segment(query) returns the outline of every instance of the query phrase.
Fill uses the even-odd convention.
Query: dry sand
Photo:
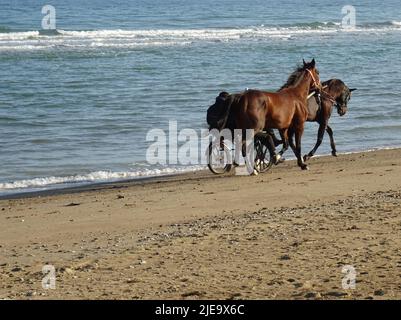
[[[23,299],[148,299],[152,298],[175,299],[401,299],[401,149],[329,157],[316,158],[310,161],[311,171],[300,171],[292,160],[273,168],[272,172],[255,177],[217,176],[202,172],[142,182],[119,183],[62,194],[37,196],[11,200],[0,200],[0,298]],[[46,263],[56,267],[56,289],[43,289],[41,283],[43,277],[42,268]],[[352,265],[356,270],[356,289],[342,289],[343,265]]]

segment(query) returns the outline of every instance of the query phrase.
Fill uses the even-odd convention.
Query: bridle
[[[323,98],[329,100],[337,109],[338,112],[341,116],[345,113],[343,112],[340,113],[341,107],[340,103],[331,95],[325,91],[323,90],[328,87],[326,86],[324,87],[323,87],[321,92],[320,92],[323,96]],[[347,105],[345,102],[345,106],[347,109]]]
[[[318,110],[321,110],[322,108],[322,100],[321,98],[323,94],[323,98],[328,100],[337,106],[337,110],[339,107],[337,101],[331,95],[325,91],[323,90],[328,87],[327,85],[323,87],[321,87],[321,90],[314,90],[308,95],[307,99],[311,98],[312,96],[316,96],[318,105]]]
[[[337,102],[335,98],[325,91],[323,90],[328,87],[326,86],[322,88],[321,93],[322,94],[324,95],[324,98],[328,100],[334,104],[337,104]]]
[[[313,81],[313,85],[317,88],[320,88],[321,86],[320,81],[318,82],[313,74],[309,69],[306,69],[306,70],[310,75]]]
[[[339,111],[341,107],[341,103],[336,100],[332,95],[325,91],[328,87],[328,85],[324,85],[326,86],[321,86],[321,89],[319,90],[314,90],[308,95],[308,99],[314,96],[316,97],[319,108],[319,111],[322,107],[322,102],[323,104],[322,98],[330,101],[337,109],[339,113]],[[348,100],[348,98],[350,95],[349,91],[348,94],[345,100]],[[346,103],[345,102],[345,107],[347,107]],[[311,76],[313,76],[312,73]]]

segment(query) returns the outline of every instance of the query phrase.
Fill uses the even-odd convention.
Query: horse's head
[[[311,62],[305,62],[305,60],[303,60],[303,69],[309,73],[312,79],[311,83],[310,90],[319,89],[321,89],[321,85],[319,73],[318,69],[316,67],[316,62],[314,58]]]
[[[324,89],[323,93],[327,93],[327,97],[332,103],[332,104],[336,106],[338,114],[341,116],[345,115],[348,109],[348,102],[350,101],[353,91],[358,89],[350,89],[342,80],[338,79],[332,79],[323,83],[323,87]]]
[[[338,114],[341,116],[345,115],[348,109],[348,102],[350,101],[352,94],[353,91],[357,90],[356,88],[350,89],[345,85],[344,88],[339,96],[335,98],[336,102],[336,106]]]
[[[350,100],[352,94],[352,90],[353,91],[357,89],[350,89],[346,86],[344,84],[344,87],[342,91],[336,96],[335,97],[335,105],[337,109],[337,111],[340,116],[344,116],[346,113],[348,109],[348,103]]]

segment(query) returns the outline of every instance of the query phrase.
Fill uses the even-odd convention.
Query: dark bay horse
[[[304,156],[304,160],[306,161],[312,157],[322,143],[325,131],[328,133],[333,156],[337,156],[336,146],[334,141],[333,132],[328,123],[332,113],[333,107],[336,106],[338,114],[341,116],[345,115],[347,111],[349,102],[353,91],[358,89],[351,89],[346,86],[344,82],[338,79],[332,79],[322,83],[322,90],[319,97],[318,92],[313,96],[308,99],[308,116],[307,121],[312,122],[319,122],[319,127],[317,137],[317,141],[313,149],[308,154]]]
[[[233,114],[235,121],[236,129],[253,129],[256,134],[264,130],[278,129],[283,142],[283,147],[279,154],[275,154],[275,159],[277,163],[282,155],[289,148],[289,135],[295,135],[295,145],[291,146],[298,160],[298,164],[303,170],[307,170],[308,168],[304,161],[301,151],[301,141],[304,129],[304,124],[308,117],[307,100],[308,95],[311,90],[321,88],[319,73],[316,67],[315,58],[307,64],[304,60],[302,67],[297,68],[289,78],[286,84],[291,84],[274,93],[255,90],[248,90],[243,94],[233,110]],[[269,144],[274,144],[271,138]],[[245,135],[243,132],[243,140]]]

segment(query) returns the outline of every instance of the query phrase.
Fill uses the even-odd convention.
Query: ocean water
[[[356,29],[344,30],[341,25],[344,14],[340,11],[347,1],[248,1],[174,0],[133,1],[77,0],[52,1],[18,0],[0,0],[0,194],[6,194],[89,183],[172,173],[200,169],[204,166],[151,165],[145,160],[146,150],[152,142],[146,141],[146,133],[153,128],[167,129],[169,120],[177,121],[178,128],[206,129],[205,111],[220,91],[238,92],[248,87],[274,91],[283,84],[296,65],[304,59],[316,58],[322,81],[339,77],[350,87],[358,88],[349,105],[349,112],[341,118],[334,112],[331,121],[339,153],[401,146],[401,8],[398,1],[354,1],[356,12]],[[42,7],[45,3],[56,7],[57,34],[51,35],[41,33]],[[308,122],[303,141],[304,154],[314,146],[318,126]],[[330,153],[327,135],[317,154]]]

